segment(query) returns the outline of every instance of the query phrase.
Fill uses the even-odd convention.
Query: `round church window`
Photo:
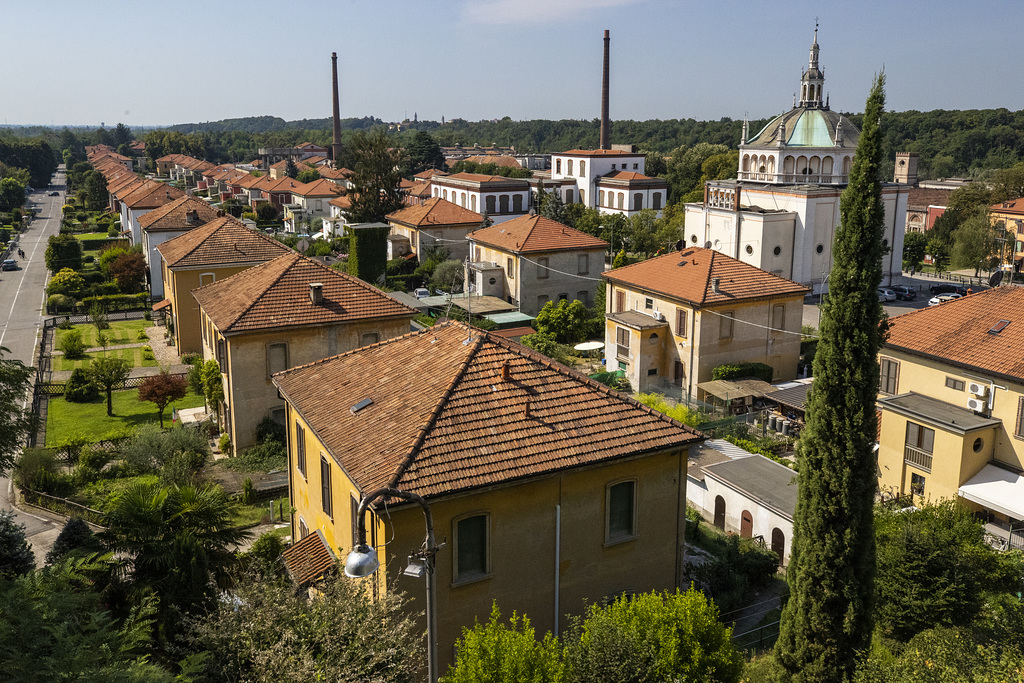
[[[973,445],[973,450],[976,454],[981,451],[984,445],[982,437],[975,438]]]
[[[775,256],[780,256],[781,252],[782,251],[780,246],[776,246],[773,250],[773,252]]]
[[[690,239],[692,243],[696,244],[698,240],[698,238],[696,234],[692,234]]]

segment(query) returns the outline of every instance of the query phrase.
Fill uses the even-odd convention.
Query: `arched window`
[[[633,211],[640,211],[643,207],[643,197],[642,193],[635,193],[633,196]]]
[[[834,163],[834,159],[831,157],[826,157],[822,160],[822,164],[821,173],[824,175],[831,176],[833,173]]]
[[[523,213],[523,199],[522,195],[517,194],[513,196],[513,213]]]
[[[820,165],[821,159],[817,156],[812,156],[809,161],[810,174],[817,175],[820,171]]]
[[[586,162],[582,159],[579,164],[579,174],[581,177],[586,175]]]
[[[849,156],[843,157],[842,175],[848,176],[850,172],[851,163],[851,159]]]
[[[787,175],[794,175],[795,162],[794,158],[791,156],[785,156],[783,163],[783,173]]]
[[[744,155],[742,162],[742,171],[749,172],[750,168],[750,159],[749,155]]]
[[[485,200],[485,211],[489,214],[495,213],[495,197],[492,195],[488,195]]]
[[[652,208],[655,210],[660,210],[662,207],[662,196],[660,192],[654,192],[652,195]]]
[[[565,205],[573,203],[573,194],[574,194],[572,189],[567,189],[565,193]]]
[[[717,495],[715,500],[714,517],[714,526],[724,530],[725,526],[726,510],[726,503],[724,499],[721,495]]]
[[[446,188],[443,192],[443,197],[446,201],[448,198],[448,192]]]
[[[804,156],[799,156],[797,160],[796,167],[797,165],[797,173],[802,175],[806,175],[810,172],[807,158]]]
[[[779,564],[782,565],[785,553],[785,535],[783,531],[777,527],[773,529],[771,539],[771,550],[777,555]]]
[[[624,193],[618,193],[618,209],[621,209],[620,210],[624,208],[625,197]]]
[[[556,159],[556,164],[555,173],[557,174],[561,174],[561,159]]]
[[[604,192],[603,190],[599,192],[599,206],[604,206],[605,204],[605,190]]]
[[[460,194],[460,204],[462,208],[466,208],[466,193],[464,192]]]
[[[573,174],[573,161],[574,160],[571,159],[567,160],[567,175],[572,176]]]
[[[509,199],[508,195],[501,195],[499,201],[499,212],[504,214],[509,212]]]
[[[471,210],[475,212],[477,211],[477,197],[475,194],[470,196],[471,204]]]
[[[582,190],[579,190],[579,201],[582,205],[586,203],[585,198],[585,190],[580,189]]]

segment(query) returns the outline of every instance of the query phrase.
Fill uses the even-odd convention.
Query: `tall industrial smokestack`
[[[332,52],[332,72],[333,94],[333,140],[331,148],[332,159],[337,163],[341,153],[341,138],[340,113],[337,62],[337,56],[336,52]]]
[[[609,81],[610,39],[609,30],[604,30],[604,48],[601,113],[600,136],[600,149],[610,149],[609,91]]]

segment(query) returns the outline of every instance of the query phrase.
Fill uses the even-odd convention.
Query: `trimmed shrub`
[[[285,444],[286,433],[285,426],[269,417],[264,417],[258,424],[256,428],[256,437],[257,443],[261,443],[272,441],[282,444]]]
[[[100,392],[98,387],[92,382],[91,377],[87,370],[83,368],[75,368],[66,384],[64,397],[67,401],[77,403],[83,403],[95,401],[100,398]]]
[[[64,356],[69,359],[79,359],[83,357],[87,347],[83,339],[81,330],[76,329],[72,329],[66,331],[61,337],[58,343],[58,349],[63,352]]]
[[[142,356],[143,360],[155,360],[155,357],[151,347],[147,345],[142,347]]]
[[[718,366],[713,369],[712,380],[725,380],[752,377],[769,383],[773,380],[774,371],[772,367],[763,363],[753,362],[743,362],[745,363],[725,364]]]
[[[103,547],[86,522],[80,518],[72,517],[65,524],[45,559],[46,566],[52,565],[59,561],[69,554],[84,555],[103,551]]]

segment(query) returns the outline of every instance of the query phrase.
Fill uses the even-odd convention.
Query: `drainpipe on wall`
[[[742,219],[740,209],[741,186],[739,182],[737,184],[734,199],[735,233],[735,240],[736,244],[735,249],[735,258],[740,261],[741,237],[741,221]]]
[[[689,408],[692,397],[692,391],[694,367],[693,368],[694,358],[694,349],[696,341],[695,336],[695,324],[698,308],[695,306],[692,311],[690,326],[691,326],[689,343],[690,347],[690,358],[687,376],[687,403]]]
[[[555,543],[554,566],[554,625],[553,632],[557,638],[559,633],[560,595],[560,505],[555,505]]]

